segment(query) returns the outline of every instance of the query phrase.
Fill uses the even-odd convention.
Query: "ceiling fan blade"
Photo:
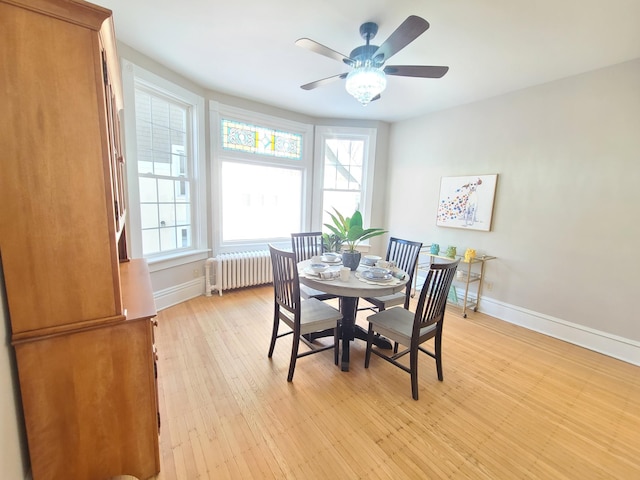
[[[308,38],[301,38],[295,41],[296,45],[332,59],[342,62],[348,65],[352,65],[356,62],[350,58],[319,43],[315,41]]]
[[[414,40],[429,28],[429,23],[421,17],[412,15],[407,18],[376,51],[372,58],[380,63],[385,62],[391,57]]]
[[[448,66],[418,66],[410,65],[408,66],[388,66],[384,67],[384,73],[388,75],[404,76],[409,77],[432,78],[440,78],[448,72],[449,68]]]
[[[348,73],[343,73],[336,75],[318,80],[301,86],[301,88],[305,90],[309,90],[314,89],[318,87],[323,86],[339,79],[343,79],[347,77]]]

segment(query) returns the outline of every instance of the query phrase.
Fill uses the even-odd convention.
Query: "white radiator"
[[[220,296],[224,290],[271,283],[273,279],[270,255],[269,251],[253,251],[249,252],[220,254],[213,258],[206,259],[205,268],[205,296],[211,296],[212,292],[217,290]]]

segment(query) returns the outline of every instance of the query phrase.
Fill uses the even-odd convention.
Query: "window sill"
[[[149,266],[149,271],[152,273],[158,271],[176,267],[195,262],[205,260],[209,257],[209,249],[202,249],[200,250],[192,250],[175,254],[162,256],[158,256],[151,258],[147,258],[147,262]]]

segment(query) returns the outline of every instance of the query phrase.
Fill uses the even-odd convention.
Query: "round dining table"
[[[342,344],[341,371],[349,371],[350,342],[356,338],[366,340],[367,331],[355,324],[356,313],[359,298],[379,297],[393,294],[405,289],[408,281],[408,275],[401,271],[396,271],[391,279],[376,281],[363,278],[363,273],[371,268],[361,264],[356,271],[351,271],[349,279],[345,281],[338,278],[323,279],[319,274],[312,272],[309,268],[312,260],[306,260],[298,263],[299,282],[312,288],[340,297],[340,310],[343,316],[341,327],[341,340]],[[376,343],[385,348],[391,348],[391,344],[385,338],[376,339]],[[339,271],[342,264],[329,266],[329,271]]]

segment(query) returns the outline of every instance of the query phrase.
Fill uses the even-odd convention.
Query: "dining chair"
[[[287,381],[292,382],[297,359],[306,356],[330,349],[334,349],[334,363],[338,365],[339,341],[339,321],[342,317],[340,311],[314,297],[303,301],[300,296],[300,286],[298,274],[296,257],[294,253],[280,250],[269,244],[270,255],[272,262],[274,294],[274,313],[272,334],[269,348],[268,357],[272,357],[277,339],[289,335],[293,335],[291,356]],[[316,346],[306,339],[303,335],[327,330],[333,329],[335,342],[331,345]],[[300,340],[311,349],[302,353],[298,353]],[[286,324],[290,330],[279,335],[280,322]]]
[[[408,274],[409,279],[405,290],[391,295],[369,298],[363,298],[372,306],[365,306],[357,310],[365,310],[382,311],[393,306],[399,305],[403,305],[405,309],[409,308],[412,284],[420,251],[422,247],[422,243],[391,237],[389,241],[385,260],[395,262],[396,266]]]
[[[315,256],[321,256],[324,252],[322,236],[322,232],[306,232],[302,233],[291,233],[292,249],[296,256],[296,261],[299,262],[310,259]],[[305,285],[300,285],[300,291],[302,298],[306,299],[315,298],[323,301],[336,298],[336,296],[312,288]]]
[[[365,368],[369,367],[370,359],[372,353],[410,374],[413,400],[418,400],[418,353],[422,352],[435,359],[439,382],[443,380],[442,357],[442,335],[444,314],[447,303],[447,298],[459,260],[447,263],[435,263],[431,265],[420,294],[415,312],[400,307],[396,307],[381,311],[368,317],[369,324],[365,357]],[[376,334],[382,335],[397,343],[407,347],[405,350],[388,355],[378,348],[372,348],[374,338]],[[433,351],[428,350],[420,345],[432,338],[435,338]],[[399,362],[398,359],[409,353],[409,365]]]

